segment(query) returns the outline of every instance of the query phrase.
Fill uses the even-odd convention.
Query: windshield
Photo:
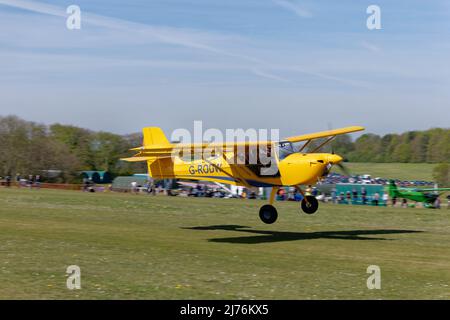
[[[282,160],[291,154],[295,152],[293,148],[293,147],[292,143],[288,142],[280,142],[278,146],[279,148],[279,160]]]

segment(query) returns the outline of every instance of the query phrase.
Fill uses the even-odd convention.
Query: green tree
[[[330,150],[337,154],[343,155],[344,157],[348,157],[349,154],[353,151],[354,151],[354,144],[350,135],[340,135],[342,136],[337,136],[333,142],[332,142]]]
[[[416,132],[415,136],[411,142],[411,151],[410,162],[419,163],[421,163],[426,162],[426,158],[427,148],[428,138],[426,134],[422,132]]]
[[[117,169],[117,165],[120,158],[126,156],[126,152],[130,147],[127,142],[122,136],[106,132],[97,132],[94,136],[91,142],[91,148],[95,154],[94,161],[94,165],[96,170],[104,170],[116,173]]]
[[[349,154],[349,160],[357,162],[377,162],[382,156],[381,142],[381,138],[377,135],[373,134],[364,134],[355,141],[354,146],[354,151]]]
[[[55,124],[50,126],[50,133],[53,138],[61,142],[68,147],[71,153],[75,155],[78,159],[81,165],[82,170],[96,170],[95,157],[95,152],[92,147],[95,135],[92,131],[77,127],[68,125]]]
[[[69,181],[75,178],[79,169],[79,163],[76,157],[73,156],[68,148],[62,143],[53,139],[49,135],[48,128],[43,125],[25,121],[13,116],[0,117],[0,151],[0,175],[12,175],[19,174],[23,176],[34,175],[40,175],[45,177],[48,170],[57,170],[63,173],[60,178],[64,181]]]
[[[427,162],[435,163],[446,162],[448,161],[450,154],[450,129],[444,130],[446,129],[435,128],[437,129],[432,129],[427,132],[429,136],[429,141],[427,149]]]
[[[398,137],[398,140],[395,145],[392,145],[391,152],[391,158],[392,162],[400,162],[405,163],[410,161],[411,157],[411,140],[414,135],[413,133],[409,132],[403,134]]]
[[[434,169],[433,170],[433,176],[434,180],[438,183],[440,187],[446,187],[450,186],[450,167],[449,163],[443,163],[436,165]]]

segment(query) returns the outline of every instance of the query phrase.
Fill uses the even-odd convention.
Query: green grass
[[[272,299],[450,299],[450,210],[383,208],[337,205],[322,205],[317,215],[299,214],[298,203],[276,203],[280,216],[274,225],[264,225],[256,215],[263,201],[228,199],[196,199],[177,197],[157,197],[120,194],[96,194],[68,191],[1,189],[0,196],[0,299]],[[81,266],[81,290],[70,291],[66,287],[66,267],[73,264]],[[381,267],[382,290],[368,290],[366,285],[368,265],[377,265]]]
[[[420,163],[344,163],[344,164],[352,174],[370,174],[372,177],[391,178],[403,180],[414,180],[433,181],[432,172],[436,164]],[[342,173],[338,167],[334,167],[333,170],[338,173]]]

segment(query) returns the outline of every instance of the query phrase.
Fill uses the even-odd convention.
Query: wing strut
[[[317,147],[312,151],[309,153],[314,153],[321,149],[322,147],[333,140],[336,136],[333,136],[329,138]]]

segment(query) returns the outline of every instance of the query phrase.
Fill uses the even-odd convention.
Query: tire
[[[277,220],[278,216],[278,215],[277,211],[275,207],[271,205],[265,205],[261,207],[259,213],[260,218],[264,223],[268,224],[272,224]]]
[[[319,204],[317,199],[313,196],[306,196],[307,201],[308,199],[309,204],[303,199],[301,203],[301,207],[304,213],[309,214],[313,214],[318,210]]]

